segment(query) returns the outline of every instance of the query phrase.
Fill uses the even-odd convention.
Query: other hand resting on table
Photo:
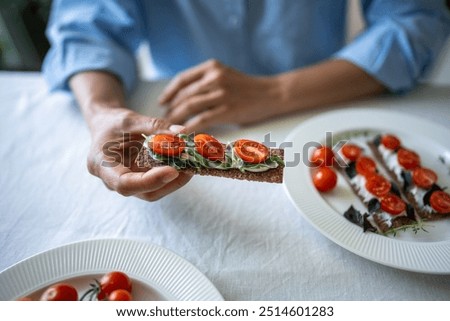
[[[216,60],[210,60],[178,74],[167,86],[160,97],[159,102],[167,108],[167,120],[173,123],[182,124],[186,127],[187,132],[198,132],[218,124],[248,124],[265,120],[277,115],[281,115],[304,109],[308,109],[352,100],[383,92],[385,87],[362,69],[344,60],[329,60],[305,68],[301,68],[273,76],[254,76],[248,75],[227,66]]]

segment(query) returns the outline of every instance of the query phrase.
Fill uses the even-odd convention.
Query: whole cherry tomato
[[[108,297],[108,300],[111,301],[132,301],[133,299],[133,298],[130,292],[126,290],[122,289],[120,289],[112,291]]]
[[[337,176],[335,172],[332,168],[328,167],[320,167],[314,171],[313,174],[313,182],[315,187],[321,192],[327,192],[333,190],[337,183]]]
[[[60,283],[53,285],[46,289],[43,293],[40,298],[41,301],[77,301],[78,299],[78,295],[77,291],[72,285],[64,283]]]
[[[316,166],[332,166],[334,163],[334,154],[333,150],[329,147],[325,146],[323,146],[314,150],[314,151],[311,157],[311,163]]]
[[[124,272],[118,271],[113,271],[105,274],[100,280],[100,285],[101,289],[98,297],[100,300],[105,298],[105,296],[108,297],[113,291],[121,289],[131,292],[132,288],[132,284],[130,279]]]

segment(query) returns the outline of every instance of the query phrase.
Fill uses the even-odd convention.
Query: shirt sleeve
[[[443,0],[416,0],[400,1],[378,0],[361,0],[362,6],[367,25],[367,29],[351,43],[335,54],[335,58],[348,60],[360,67],[377,79],[393,92],[400,92],[409,90],[425,75],[436,59],[450,32],[450,14]]]
[[[47,32],[51,47],[45,58],[43,65],[43,74],[47,81],[51,90],[68,90],[68,81],[71,76],[81,71],[94,70],[104,70],[115,74],[123,83],[127,92],[131,90],[135,83],[137,75],[137,67],[135,57],[135,51],[142,40],[143,20],[139,12],[139,4],[133,0],[89,0],[85,1],[73,0],[55,0],[52,5],[52,9]]]

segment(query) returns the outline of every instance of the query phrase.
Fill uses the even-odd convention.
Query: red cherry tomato
[[[332,166],[334,163],[334,153],[332,149],[329,147],[323,146],[314,150],[314,151],[311,157],[311,163],[316,166]]]
[[[380,175],[375,174],[366,178],[366,181],[365,186],[368,191],[375,196],[380,197],[385,195],[388,194],[391,188],[391,183],[384,177]]]
[[[41,301],[77,301],[78,299],[78,295],[77,291],[72,285],[63,283],[60,283],[53,285],[46,289],[42,294],[40,298]]]
[[[406,210],[406,205],[404,201],[401,198],[394,194],[388,194],[381,198],[381,209],[388,213],[392,214],[393,215],[397,215],[401,213]]]
[[[399,147],[400,147],[401,142],[400,141],[396,136],[387,134],[382,137],[381,142],[386,148],[391,150],[395,150]]]
[[[250,140],[242,139],[234,142],[234,146],[233,149],[238,156],[245,162],[253,164],[256,164],[264,162],[268,158],[269,154],[269,149],[264,145],[260,143]]]
[[[355,167],[358,174],[362,175],[366,177],[376,173],[376,164],[374,160],[366,156],[361,156],[361,157],[357,159]]]
[[[413,170],[412,174],[413,182],[418,186],[422,188],[427,189],[431,187],[436,182],[438,178],[436,173],[432,170],[427,168],[419,167],[418,167]]]
[[[100,280],[101,290],[97,298],[101,300],[106,296],[107,298],[113,291],[121,289],[125,290],[131,293],[132,288],[132,284],[130,279],[125,273],[118,271],[113,271],[104,275]]]
[[[210,160],[215,161],[220,161],[224,160],[225,153],[223,145],[219,141],[213,137],[209,135],[205,134],[199,134],[194,137],[196,151],[204,157]]]
[[[356,161],[359,157],[361,154],[361,148],[358,146],[354,144],[346,143],[342,148],[342,153],[345,157],[351,161]]]
[[[412,151],[402,148],[400,148],[397,153],[397,155],[398,163],[404,168],[408,170],[412,170],[420,165],[420,159],[419,155]]]
[[[431,207],[439,213],[443,214],[450,213],[450,195],[447,193],[443,191],[436,191],[431,194],[430,201],[430,203]]]
[[[329,167],[320,167],[313,172],[313,183],[316,188],[321,192],[327,192],[333,190],[337,183],[337,176],[333,169]]]
[[[122,289],[118,289],[111,292],[112,293],[108,296],[108,300],[111,301],[132,301],[133,299],[133,298],[130,292],[126,290]]]
[[[153,137],[149,143],[149,148],[154,152],[161,155],[166,156],[179,156],[183,151],[185,147],[185,143],[184,140],[175,135],[165,134],[158,134],[153,136]]]

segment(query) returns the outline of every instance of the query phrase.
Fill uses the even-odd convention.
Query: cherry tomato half
[[[408,170],[412,170],[420,165],[420,159],[419,155],[412,151],[402,148],[400,148],[397,153],[397,159],[399,164],[404,168]]]
[[[333,150],[329,147],[325,146],[323,146],[316,149],[315,149],[311,157],[311,163],[316,166],[332,166],[334,163],[334,154]]]
[[[397,215],[401,213],[406,210],[406,205],[404,201],[399,197],[397,195],[393,194],[390,193],[381,198],[381,209],[388,213],[392,214],[393,215]]]
[[[365,156],[362,156],[356,160],[355,168],[356,168],[357,173],[366,177],[376,173],[376,164],[374,160],[369,157]]]
[[[430,201],[430,203],[431,207],[439,213],[443,214],[450,213],[450,195],[447,193],[443,191],[436,191],[431,194]]]
[[[182,139],[175,135],[165,134],[158,134],[153,136],[152,140],[149,143],[149,148],[154,152],[161,155],[166,156],[179,156],[183,151],[185,147],[185,143]]]
[[[132,301],[133,299],[133,298],[130,292],[126,290],[122,289],[118,289],[111,292],[112,293],[108,296],[108,300],[111,301]]]
[[[224,160],[225,153],[223,145],[219,141],[213,137],[209,135],[205,134],[199,134],[194,137],[195,148],[197,152],[207,159],[214,161],[220,161]]]
[[[245,162],[253,164],[263,163],[269,156],[269,149],[264,145],[260,143],[250,140],[243,139],[235,141],[233,149],[238,156]]]
[[[314,171],[312,177],[314,186],[321,192],[326,192],[330,191],[335,188],[335,187],[337,183],[337,176],[335,172],[332,168],[328,167],[321,167],[315,170]]]
[[[41,301],[77,301],[78,299],[78,295],[77,291],[72,285],[63,283],[59,283],[51,286],[45,290],[42,294],[40,298]]]
[[[412,174],[413,182],[418,186],[422,188],[427,189],[431,187],[436,182],[438,178],[436,173],[432,170],[427,168],[419,167],[418,167],[413,170]]]
[[[118,271],[113,271],[105,274],[100,280],[101,290],[98,297],[101,301],[105,296],[108,297],[113,291],[121,289],[125,290],[131,293],[132,288],[132,284],[130,279],[125,273]]]
[[[358,146],[354,144],[346,143],[342,148],[342,153],[345,157],[351,161],[356,161],[359,157],[361,154],[361,148]]]
[[[365,186],[368,191],[375,196],[380,197],[385,195],[388,194],[391,188],[391,183],[384,177],[380,175],[375,174],[366,178],[366,181]]]
[[[400,141],[396,136],[388,134],[382,136],[381,142],[386,148],[391,150],[395,150],[399,147],[400,147],[401,142]]]

